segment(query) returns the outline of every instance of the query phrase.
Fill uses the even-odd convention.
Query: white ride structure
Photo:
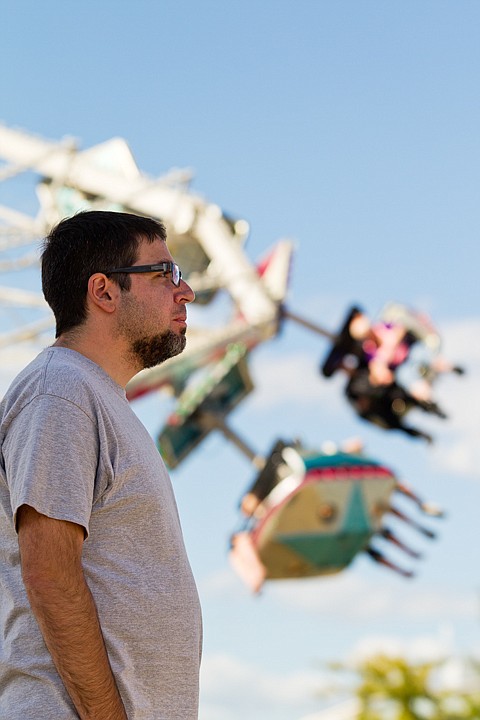
[[[52,336],[54,321],[40,292],[38,265],[40,239],[62,218],[86,209],[127,211],[160,219],[166,225],[170,249],[197,297],[196,306],[207,306],[221,289],[229,294],[231,307],[228,319],[218,326],[199,329],[190,323],[186,352],[156,368],[143,371],[130,382],[128,389],[130,399],[166,385],[176,395],[180,394],[196,369],[219,363],[233,344],[241,343],[246,352],[278,333],[287,287],[293,244],[290,240],[280,240],[260,269],[248,258],[243,247],[249,231],[248,223],[241,219],[233,220],[222,213],[221,209],[190,190],[191,172],[187,170],[173,170],[161,177],[153,178],[140,171],[125,140],[115,138],[86,150],[80,150],[73,140],[50,141],[24,131],[0,125],[0,180],[8,198],[8,184],[29,173],[35,175],[38,206],[36,214],[30,215],[6,204],[0,206],[0,268],[9,284],[0,287],[0,308],[17,309],[17,316],[0,336],[0,348],[9,348],[25,341],[37,341],[47,333]],[[19,320],[19,308],[28,308],[29,321]]]

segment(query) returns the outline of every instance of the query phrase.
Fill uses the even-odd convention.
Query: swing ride
[[[405,516],[391,501],[396,492],[407,494],[424,513],[440,516],[401,483],[393,471],[360,451],[325,453],[303,447],[301,443],[277,442],[266,459],[254,451],[228,426],[227,417],[255,388],[248,369],[249,354],[260,344],[277,336],[285,322],[292,321],[325,338],[331,344],[320,370],[325,379],[341,372],[346,378],[345,395],[360,419],[431,441],[429,434],[404,422],[406,414],[414,407],[441,418],[447,417],[432,398],[432,382],[443,371],[464,372],[440,357],[440,337],[427,317],[400,304],[389,304],[374,322],[359,307],[351,307],[339,332],[332,332],[291,311],[285,303],[293,251],[292,241],[281,239],[256,265],[243,250],[249,229],[246,220],[232,218],[190,189],[191,172],[177,169],[155,179],[140,171],[126,142],[119,137],[82,151],[73,140],[51,141],[0,124],[0,181],[6,184],[28,173],[34,173],[39,207],[33,216],[8,205],[0,205],[0,268],[9,283],[0,288],[0,307],[17,310],[0,337],[0,348],[11,348],[27,342],[43,342],[52,335],[53,317],[37,288],[38,242],[59,219],[85,209],[119,210],[159,218],[167,228],[169,248],[195,294],[199,309],[228,298],[233,311],[227,321],[213,328],[189,325],[187,347],[182,354],[157,367],[141,371],[126,387],[130,401],[162,388],[174,395],[176,405],[159,434],[158,446],[167,464],[174,469],[213,431],[219,431],[252,461],[258,472],[257,480],[241,502],[247,525],[232,537],[232,561],[252,589],[258,590],[265,579],[295,578],[337,572],[348,566],[360,552],[408,577],[413,573],[392,563],[375,545],[375,537],[393,543],[413,558],[418,557],[384,523],[389,513],[397,515],[431,538],[435,533]],[[426,351],[415,384],[406,388],[398,379],[398,370],[410,365],[413,349]]]

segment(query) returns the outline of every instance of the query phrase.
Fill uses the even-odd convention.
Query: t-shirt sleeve
[[[94,497],[99,451],[98,434],[95,423],[81,408],[69,401],[53,395],[40,395],[31,401],[17,416],[8,430],[3,449],[4,453],[6,477],[10,492],[13,521],[16,527],[16,515],[19,507],[27,503],[40,513],[52,518],[77,523],[83,527],[87,536]]]

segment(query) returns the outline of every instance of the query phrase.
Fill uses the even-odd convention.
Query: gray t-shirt
[[[14,381],[0,407],[0,718],[11,720],[69,720],[78,716],[55,669],[29,605],[21,575],[15,521],[17,509],[25,503],[49,517],[71,521],[84,527],[86,534],[82,557],[85,575],[96,604],[112,668],[130,720],[195,720],[198,715],[198,678],[201,648],[201,616],[197,592],[186,553],[171,483],[162,460],[150,436],[129,405],[124,392],[100,367],[72,349],[50,348],[42,352]]]

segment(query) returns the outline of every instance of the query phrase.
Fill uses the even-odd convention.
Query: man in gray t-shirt
[[[185,344],[186,306],[194,297],[166,248],[164,226],[153,220],[127,214],[93,211],[62,221],[46,238],[42,260],[43,290],[57,320],[57,341],[42,353],[15,379],[0,408],[0,716],[14,720],[94,718],[101,720],[193,720],[198,717],[198,678],[201,648],[201,618],[197,592],[186,554],[171,483],[154,443],[126,401],[125,386],[133,375],[182,351]]]

